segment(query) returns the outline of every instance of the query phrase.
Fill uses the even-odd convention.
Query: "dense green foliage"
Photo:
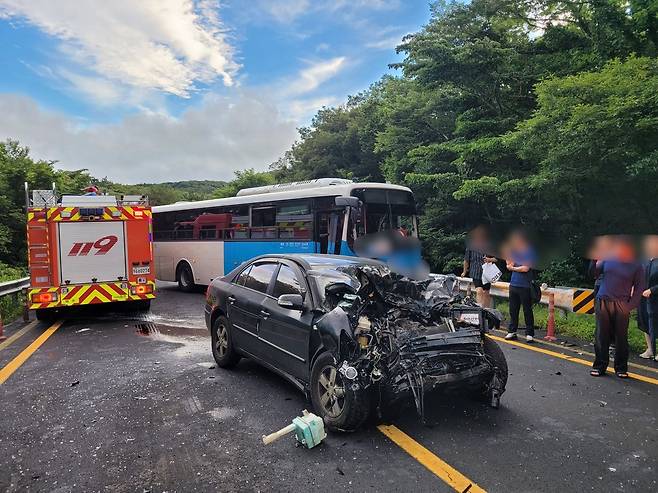
[[[339,176],[362,180],[383,178],[412,187],[423,211],[421,226],[427,257],[435,271],[454,271],[460,266],[465,232],[478,223],[489,223],[499,232],[515,224],[537,229],[543,244],[564,246],[553,258],[560,259],[544,265],[544,279],[552,283],[584,283],[579,255],[588,237],[601,232],[645,233],[658,231],[658,201],[653,200],[658,184],[658,3],[654,0],[589,0],[567,1],[541,0],[474,0],[469,3],[435,3],[430,23],[397,48],[404,56],[398,77],[385,76],[368,90],[341,107],[322,109],[286,156],[272,166],[278,180]]]

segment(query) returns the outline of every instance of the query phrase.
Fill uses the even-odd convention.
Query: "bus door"
[[[319,213],[318,218],[319,248],[319,253],[328,254],[340,254],[340,249],[343,226],[344,210],[332,210],[330,211],[323,211]]]

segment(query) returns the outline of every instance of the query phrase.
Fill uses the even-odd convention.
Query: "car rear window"
[[[253,265],[245,282],[244,286],[267,294],[268,287],[277,266],[275,263],[264,263],[262,264]]]
[[[302,294],[302,290],[301,285],[293,269],[285,265],[282,265],[277,276],[277,277],[273,291],[273,296],[278,298],[280,296],[284,294]]]

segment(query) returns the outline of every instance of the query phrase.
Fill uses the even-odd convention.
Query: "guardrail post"
[[[4,336],[4,329],[2,317],[2,315],[0,312],[0,342],[6,340],[7,338],[8,337]]]
[[[28,297],[27,290],[23,290],[21,294],[24,301],[23,306],[23,321],[28,322],[29,320],[29,302]]]
[[[548,294],[549,303],[548,304],[547,334],[544,338],[545,340],[554,341],[556,340],[555,333],[555,295],[551,290]]]

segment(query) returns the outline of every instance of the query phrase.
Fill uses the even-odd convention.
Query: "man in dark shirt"
[[[497,259],[492,256],[488,256],[487,253],[490,249],[487,231],[483,226],[478,226],[470,232],[466,247],[463,266],[462,277],[471,277],[476,290],[476,297],[478,304],[484,307],[491,307],[491,298],[490,293],[491,283],[482,283],[483,263],[495,263]]]
[[[602,275],[602,280],[596,296],[597,303],[596,310],[595,359],[591,372],[591,376],[601,376],[605,374],[608,365],[610,340],[614,336],[615,344],[615,357],[614,366],[616,375],[621,378],[628,378],[627,368],[628,362],[628,329],[630,312],[639,305],[640,298],[644,289],[644,274],[642,266],[632,260],[632,255],[626,255],[622,254],[613,259],[596,261],[596,276]],[[619,240],[623,247],[628,246],[626,241]]]

